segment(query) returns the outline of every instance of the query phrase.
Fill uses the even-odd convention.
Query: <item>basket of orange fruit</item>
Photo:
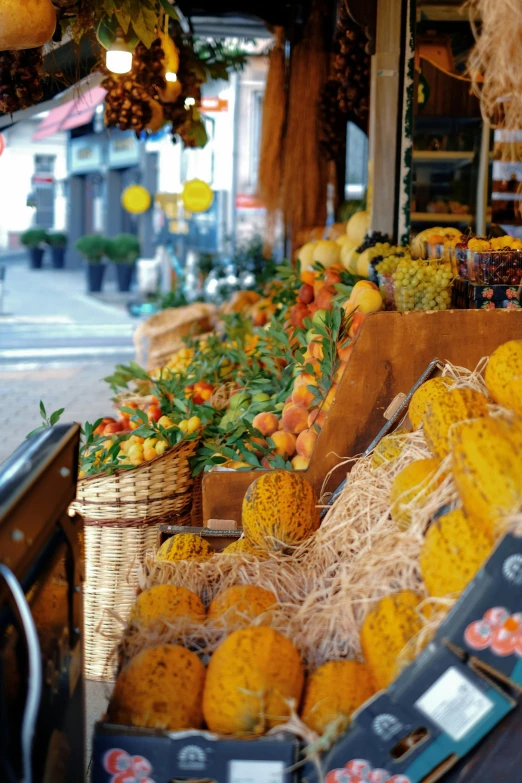
[[[190,504],[193,480],[189,460],[195,453],[202,426],[201,417],[191,416],[175,421],[169,416],[162,413],[156,398],[152,398],[148,405],[129,400],[120,408],[118,420],[108,416],[94,426],[86,424],[84,431],[85,437],[81,452],[78,487],[73,509],[82,515],[87,524],[101,525],[134,526],[170,521],[181,516]]]

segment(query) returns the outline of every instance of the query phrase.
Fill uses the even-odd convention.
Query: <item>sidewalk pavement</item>
[[[61,270],[49,269],[34,270],[29,268],[26,263],[8,262],[6,266],[3,302],[0,302],[0,325],[3,317],[56,317],[63,322],[88,324],[111,323],[132,323],[133,319],[125,307],[129,295],[118,295],[114,281],[108,280],[104,288],[104,294],[98,298],[86,293],[85,269],[65,269]],[[0,265],[5,263],[0,256]],[[110,303],[101,300],[111,299]]]
[[[0,318],[0,354],[6,354],[0,365],[0,403],[9,426],[5,427],[0,444],[0,462],[4,461],[32,429],[40,425],[39,401],[43,400],[48,413],[63,407],[65,411],[61,420],[84,423],[112,413],[111,390],[101,379],[113,373],[115,363],[133,359],[132,331],[137,321],[131,317],[122,303],[110,304],[98,301],[85,293],[85,270],[29,269],[25,262],[7,261],[6,266],[4,306]],[[24,357],[32,353],[35,357],[11,359],[10,355]],[[45,362],[37,357],[46,354],[45,346],[49,346]]]
[[[114,371],[114,365],[107,363],[91,363],[77,366],[43,366],[28,370],[0,370],[0,407],[10,426],[5,426],[0,441],[0,464],[20,445],[28,433],[40,425],[39,401],[43,401],[48,414],[60,408],[66,408],[60,420],[64,423],[76,421],[83,425],[87,421],[91,422],[103,416],[111,416],[114,412],[111,401],[112,391],[102,379]]]

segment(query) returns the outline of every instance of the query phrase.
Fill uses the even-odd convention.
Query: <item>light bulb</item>
[[[132,52],[126,51],[111,49],[106,52],[106,66],[108,70],[114,73],[121,74],[128,73],[132,67]]]
[[[177,74],[171,71],[167,71],[165,74],[165,80],[168,82],[176,82],[177,80]]]
[[[187,97],[185,101],[184,105],[186,109],[190,106],[195,105],[196,102],[194,98],[192,97]]]
[[[132,52],[129,50],[123,35],[123,30],[118,26],[115,39],[106,53],[106,66],[108,70],[114,73],[121,74],[128,73],[132,67]]]

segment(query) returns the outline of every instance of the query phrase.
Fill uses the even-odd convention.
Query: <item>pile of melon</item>
[[[349,724],[354,711],[377,691],[386,687],[429,639],[439,621],[480,569],[508,524],[519,530],[522,501],[522,341],[512,341],[499,347],[490,358],[485,372],[465,374],[447,366],[444,377],[430,379],[417,390],[410,401],[408,421],[380,443],[371,455],[356,462],[342,493],[319,528],[314,497],[297,474],[269,473],[258,479],[246,495],[243,513],[244,539],[234,545],[244,557],[230,558],[239,583],[215,591],[211,600],[174,584],[154,585],[140,595],[133,610],[132,624],[173,623],[178,617],[222,630],[219,642],[205,653],[196,645],[175,643],[146,646],[121,669],[109,709],[111,721],[170,729],[203,728],[235,736],[256,736],[298,714],[302,722],[316,733],[333,738]],[[222,555],[204,551],[207,545],[177,536],[165,543],[156,556],[170,562],[171,579],[183,557],[191,570],[220,585]],[[287,628],[277,623],[281,607],[289,607]],[[244,584],[255,573],[258,581]],[[292,568],[292,580],[282,578]]]
[[[375,692],[368,666],[354,661],[331,661],[313,671],[305,682],[304,668],[298,650],[287,637],[265,624],[253,626],[252,621],[262,616],[269,623],[270,611],[277,607],[276,595],[254,585],[236,585],[218,594],[210,603],[207,614],[201,599],[186,588],[158,584],[140,594],[132,611],[131,622],[143,624],[168,623],[183,617],[199,622],[208,621],[239,626],[225,637],[212,654],[206,668],[197,652],[177,644],[161,644],[147,647],[131,658],[119,673],[108,709],[108,718],[112,723],[167,730],[198,729],[204,726],[217,733],[237,736],[258,735],[286,721],[294,710],[299,710],[303,721],[312,729],[322,734],[332,722],[346,728],[353,711]]]

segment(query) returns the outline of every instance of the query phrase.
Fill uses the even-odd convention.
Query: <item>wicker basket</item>
[[[182,515],[191,502],[192,480],[189,459],[195,452],[198,441],[183,441],[164,455],[143,463],[134,469],[117,471],[113,474],[89,477],[79,480],[76,499],[72,505],[72,509],[81,515],[87,524],[113,525],[121,527],[135,524],[167,522]]]
[[[147,552],[156,548],[157,532],[155,525],[129,526],[108,526],[85,524],[85,549],[86,577],[84,587],[84,656],[85,676],[90,679],[101,680],[113,680],[118,659],[114,653],[123,629],[122,621],[126,621],[136,597],[138,584],[137,571]]]

